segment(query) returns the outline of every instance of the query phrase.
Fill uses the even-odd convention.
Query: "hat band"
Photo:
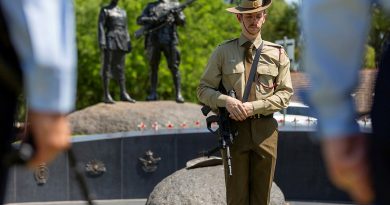
[[[235,8],[237,11],[244,12],[248,11],[252,11],[258,8],[249,8],[237,7]]]
[[[254,9],[258,8],[262,6],[263,2],[262,0],[257,0],[255,1],[242,1],[240,5],[237,7],[240,7],[246,9]]]

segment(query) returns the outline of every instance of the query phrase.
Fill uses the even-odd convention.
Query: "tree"
[[[375,5],[373,9],[372,23],[369,38],[369,45],[373,47],[376,52],[375,58],[376,66],[380,60],[380,55],[382,50],[383,42],[389,37],[390,33],[390,25],[389,16],[386,15],[379,7],[380,6]]]

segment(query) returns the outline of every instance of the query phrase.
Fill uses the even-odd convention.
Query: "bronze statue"
[[[118,0],[112,0],[110,4],[102,8],[99,15],[98,32],[99,44],[101,51],[102,49],[103,56],[102,77],[104,94],[104,103],[115,103],[109,92],[109,81],[113,74],[120,87],[120,97],[121,101],[125,101],[135,103],[135,100],[130,97],[126,90],[125,83],[126,80],[124,72],[125,62],[125,54],[131,52],[132,47],[128,31],[126,11],[118,7]]]
[[[167,63],[172,75],[176,93],[176,102],[181,103],[185,103],[181,93],[181,81],[179,68],[180,60],[180,54],[177,48],[178,42],[177,26],[185,25],[185,17],[182,11],[186,5],[185,6],[181,5],[176,1],[162,0],[157,1],[148,4],[141,15],[137,19],[137,24],[142,25],[148,28],[135,35],[138,36],[145,34],[145,48],[147,52],[150,69],[150,75],[151,87],[150,92],[146,100],[150,101],[154,101],[158,99],[157,91],[158,71],[159,64],[161,57],[161,52],[163,52],[166,58]]]

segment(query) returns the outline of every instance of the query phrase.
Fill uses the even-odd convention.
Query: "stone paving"
[[[128,200],[98,200],[96,201],[96,205],[145,205],[146,199],[132,199]],[[87,203],[83,201],[64,201],[62,202],[41,202],[21,203],[16,203],[4,204],[7,205],[84,205]],[[307,202],[291,201],[286,205],[353,205],[355,204],[336,203],[332,203],[312,202]]]

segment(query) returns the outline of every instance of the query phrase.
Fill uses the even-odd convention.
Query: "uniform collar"
[[[255,40],[254,38],[254,42],[253,40],[252,42],[256,48],[257,49],[259,48],[262,42],[261,34],[257,36]],[[239,38],[239,45],[242,46],[248,41],[250,40],[247,38],[241,33],[240,37]]]

